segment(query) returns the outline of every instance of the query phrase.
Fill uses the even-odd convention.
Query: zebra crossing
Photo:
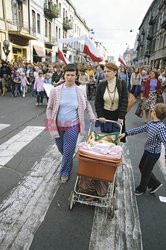
[[[36,231],[44,219],[50,205],[59,188],[59,169],[61,157],[55,145],[48,147],[47,152],[40,161],[35,163],[32,167],[30,172],[23,179],[11,192],[8,197],[4,200],[0,206],[0,249],[17,249],[29,249]],[[117,202],[117,208],[113,220],[109,219],[107,212],[108,210],[96,208],[92,226],[91,236],[89,246],[89,250],[101,250],[99,249],[114,250],[125,249],[124,244],[124,239],[129,249],[135,249],[142,250],[142,237],[140,227],[138,210],[136,200],[132,193],[134,182],[131,164],[126,153],[125,157],[126,169],[119,168],[117,175],[118,187],[115,194]],[[3,167],[19,152],[36,138],[44,129],[44,127],[36,126],[27,126],[7,141],[0,145],[0,166]],[[4,129],[11,125],[8,124],[0,125],[0,130]],[[122,234],[123,236],[118,236]]]
[[[0,124],[0,130],[4,130],[2,129],[9,127],[11,125],[9,124]]]

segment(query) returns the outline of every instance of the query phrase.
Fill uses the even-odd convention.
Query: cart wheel
[[[109,209],[109,215],[111,219],[114,217],[114,213],[116,208],[115,209],[116,205],[115,202],[115,198],[113,198],[115,197],[111,198],[111,205]]]
[[[74,192],[72,191],[69,198],[69,209],[72,210],[74,203],[75,205],[74,198]]]

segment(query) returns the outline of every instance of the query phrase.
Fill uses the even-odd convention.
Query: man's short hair
[[[158,119],[163,120],[165,117],[166,119],[166,104],[162,103],[158,103],[157,105],[156,103],[154,110]]]

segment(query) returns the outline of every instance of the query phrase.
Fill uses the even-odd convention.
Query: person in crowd
[[[143,101],[142,108],[145,112],[145,117],[144,121],[147,122],[149,119],[150,112],[154,110],[154,107],[156,103],[157,99],[157,93],[161,91],[161,83],[158,79],[158,72],[153,70],[152,70],[150,74],[150,78],[148,78],[145,82],[143,94],[141,98]]]
[[[51,75],[50,73],[46,73],[45,76],[45,78],[44,83],[50,85],[48,86],[52,86],[52,82]],[[47,102],[48,104],[49,96],[48,98],[47,93],[45,90],[46,100],[47,98]]]
[[[162,185],[162,184],[155,176],[152,171],[155,165],[155,164],[159,158],[161,153],[161,143],[163,143],[166,149],[166,129],[165,124],[161,121],[166,118],[166,104],[161,103],[157,103],[159,104],[156,104],[153,111],[151,111],[151,115],[152,121],[151,121],[146,124],[136,128],[131,129],[127,131],[121,135],[121,138],[125,138],[123,137],[128,136],[134,135],[145,132],[147,133],[147,139],[144,147],[144,151],[143,155],[139,164],[139,168],[141,173],[141,178],[140,183],[136,188],[134,193],[138,196],[143,194],[145,193],[147,188],[150,188],[149,193],[152,194],[156,192]],[[165,151],[165,159],[166,157],[166,150]]]
[[[118,121],[123,125],[122,130],[124,133],[125,131],[125,116],[127,112],[128,100],[128,92],[126,84],[127,83],[123,80],[119,80],[117,75],[118,71],[118,67],[113,63],[110,63],[112,62],[106,64],[104,69],[105,77],[106,80],[101,82],[98,86],[97,88],[95,102],[95,107],[97,115],[97,117],[101,120],[106,120],[104,119]],[[122,141],[125,142],[125,140]]]
[[[1,70],[2,79],[1,77],[2,86],[2,90],[3,90],[2,96],[6,96],[5,95],[7,91],[9,86],[8,87],[8,82],[11,72],[9,67],[5,61],[2,65]]]
[[[162,87],[162,91],[164,92],[162,94],[163,98],[165,104],[166,102],[166,69],[164,72],[164,69],[158,78],[161,83]]]
[[[27,85],[29,85],[29,83],[25,74],[26,73],[22,73],[21,78],[21,88],[23,93],[23,97],[25,97],[25,96]]]
[[[104,69],[104,65],[103,64],[99,64],[96,69],[95,79],[96,81],[96,86],[98,86],[101,81],[105,79]]]
[[[94,72],[92,66],[93,65],[88,65],[86,72],[89,76],[90,80],[94,78]]]
[[[45,80],[43,76],[43,73],[40,69],[38,72],[38,76],[35,80],[34,86],[34,90],[38,91],[37,92],[37,101],[36,106],[41,105],[43,105],[44,91],[44,80]]]
[[[79,71],[79,78],[78,80],[80,84],[79,87],[84,93],[86,96],[87,94],[87,85],[89,84],[90,80],[89,76],[90,75],[86,74],[86,71],[84,67],[81,67]]]
[[[13,80],[15,85],[15,97],[19,96],[17,95],[21,96],[22,92],[21,91],[21,78],[20,73],[16,71],[16,73]]]
[[[13,67],[11,70],[10,84],[11,93],[14,98],[15,96],[15,84],[14,80],[15,76],[15,71]]]
[[[56,64],[54,69],[54,73],[52,75],[52,84],[55,86],[57,86],[62,83],[63,76],[63,72],[60,64]]]
[[[141,98],[142,98],[145,86],[145,83],[148,77],[147,78],[147,73],[143,68],[140,74],[141,84],[140,94]]]
[[[89,102],[88,102],[87,98],[79,87],[75,84],[76,74],[76,64],[68,64],[64,69],[64,76],[65,82],[62,84],[51,90],[47,107],[47,123],[53,122],[53,129],[48,127],[50,131],[52,138],[54,139],[59,151],[62,155],[62,160],[60,174],[60,182],[65,183],[69,179],[71,170],[72,170],[73,155],[75,151],[79,131],[82,136],[84,133],[85,124],[84,121],[84,111],[88,112],[90,118],[95,120],[95,116],[93,112]]]
[[[141,78],[139,70],[139,68],[136,68],[134,72],[132,73],[130,82],[131,84],[131,92],[136,98],[139,97],[141,89]]]
[[[126,68],[124,67],[120,67],[120,71],[118,75],[118,76],[120,80],[124,80],[126,83],[126,85],[128,81],[127,77]]]

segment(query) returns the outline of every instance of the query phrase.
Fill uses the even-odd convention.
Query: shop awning
[[[40,57],[45,57],[45,55],[44,48],[36,45],[34,45],[34,47],[36,54]]]

